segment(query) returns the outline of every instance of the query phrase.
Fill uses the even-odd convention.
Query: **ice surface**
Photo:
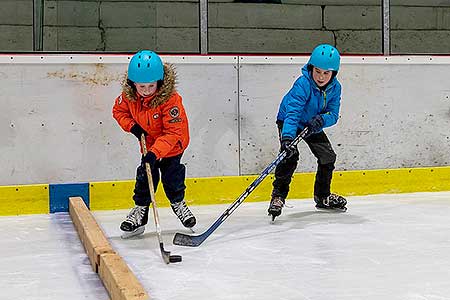
[[[165,248],[173,254],[184,256],[181,263],[165,265],[161,258],[152,216],[143,236],[128,240],[121,239],[119,225],[129,211],[95,211],[94,215],[115,249],[126,261],[153,299],[162,300],[209,299],[284,299],[339,300],[343,299],[436,300],[450,299],[450,192],[348,197],[348,211],[344,213],[316,211],[312,200],[287,201],[291,208],[284,208],[282,215],[272,225],[266,211],[268,203],[243,203],[200,247],[192,248],[171,245],[174,232],[187,232],[169,208],[159,208]],[[2,255],[0,262],[0,299],[107,299],[107,294],[96,274],[92,272],[87,258],[67,214],[0,217]],[[198,220],[197,233],[204,232],[229,205],[191,206]]]

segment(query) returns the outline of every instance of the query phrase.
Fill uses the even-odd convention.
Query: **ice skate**
[[[281,215],[282,209],[285,203],[285,199],[281,198],[283,197],[276,196],[274,197],[272,197],[268,210],[268,215],[272,216],[272,222],[274,222],[275,218]]]
[[[192,227],[194,227],[196,223],[196,219],[195,217],[187,206],[184,200],[181,201],[176,203],[172,203],[171,205],[172,209],[183,225],[183,226],[192,230]]]
[[[314,196],[314,199],[316,203],[316,209],[323,210],[334,210],[344,212],[347,210],[346,206],[347,202],[345,198],[339,195],[333,193],[328,196],[323,198],[319,198],[318,196]]]
[[[122,222],[120,228],[124,233],[120,236],[124,239],[130,238],[142,234],[145,230],[145,226],[148,222],[148,218],[149,206],[136,206],[131,209],[130,213],[127,215],[126,220]]]

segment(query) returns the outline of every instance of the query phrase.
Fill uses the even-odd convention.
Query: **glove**
[[[144,134],[146,136],[147,136],[147,132],[138,124],[136,123],[131,127],[130,132],[138,138],[139,141],[141,139],[141,135]]]
[[[323,118],[319,115],[317,115],[312,118],[312,119],[308,121],[307,126],[309,128],[309,132],[312,134],[320,132],[323,128]]]
[[[292,138],[282,138],[281,143],[281,150],[284,151],[282,150],[286,151],[286,155],[285,158],[288,159],[289,159],[295,156],[298,156],[299,154],[297,147],[298,146],[289,146],[293,140]]]
[[[149,163],[152,170],[154,168],[156,161],[156,156],[153,152],[149,151],[146,155],[142,157],[142,163]]]

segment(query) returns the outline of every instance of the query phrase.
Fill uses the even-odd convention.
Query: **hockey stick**
[[[164,248],[163,242],[159,220],[159,216],[158,212],[155,198],[155,194],[152,176],[150,164],[149,163],[145,163],[146,172],[147,174],[150,193],[152,210],[153,211],[154,221],[156,229],[158,239],[161,253],[163,259],[166,264],[180,262],[182,261],[182,256],[178,255],[170,255],[170,251],[166,251]],[[141,146],[143,150],[144,157],[147,153],[146,143],[144,133],[141,136]]]
[[[203,243],[239,206],[250,194],[267,176],[286,156],[286,151],[283,150],[272,163],[269,164],[262,172],[250,185],[222,214],[205,232],[199,235],[189,235],[181,233],[176,233],[172,242],[176,245],[185,246],[196,247]],[[308,133],[308,128],[305,128],[291,143],[289,146],[296,146]]]

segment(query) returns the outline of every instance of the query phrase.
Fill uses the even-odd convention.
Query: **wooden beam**
[[[145,290],[136,277],[123,260],[113,249],[103,232],[81,197],[69,197],[69,212],[75,227],[91,263],[94,272],[98,273],[112,300],[141,300],[150,299]]]
[[[110,293],[111,299],[118,300],[144,300],[150,298],[138,280],[120,256],[115,253],[105,253],[100,256],[101,261],[99,271],[99,276]]]
[[[114,251],[90,211],[89,211],[81,197],[69,197],[69,212],[79,235],[81,241],[87,253],[93,269],[97,274],[100,261],[100,255],[103,253],[113,253]]]

